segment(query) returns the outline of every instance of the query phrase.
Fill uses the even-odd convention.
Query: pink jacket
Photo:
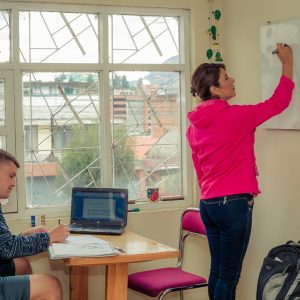
[[[244,193],[256,194],[260,193],[256,177],[258,174],[255,161],[254,146],[254,134],[257,126],[274,116],[282,112],[289,104],[291,100],[294,83],[285,76],[281,76],[280,81],[271,98],[263,102],[253,105],[230,105],[227,101],[220,99],[214,99],[208,100],[200,104],[192,111],[188,113],[188,118],[191,123],[187,131],[187,136],[192,152],[192,157],[198,180],[201,191],[201,199],[205,199],[228,195]]]

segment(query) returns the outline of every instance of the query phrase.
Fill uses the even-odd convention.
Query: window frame
[[[5,124],[0,131],[1,135],[6,136],[6,150],[15,155],[16,143],[15,139],[8,138],[8,136],[15,136],[14,119],[8,116],[14,115],[14,106],[15,104],[13,100],[11,104],[7,100],[13,98],[14,91],[13,86],[13,72],[10,70],[0,70],[0,78],[4,78],[4,87],[5,95],[4,93],[5,103]],[[18,212],[17,194],[17,190],[14,190],[10,196],[10,200],[8,204],[3,206],[3,212]]]
[[[187,125],[186,116],[190,98],[189,92],[190,60],[189,15],[189,10],[185,9],[114,6],[63,4],[35,3],[0,3],[0,10],[10,10],[11,36],[11,61],[7,63],[0,63],[0,71],[11,70],[14,79],[13,112],[13,120],[23,120],[22,109],[22,72],[70,72],[81,71],[100,72],[100,99],[109,99],[109,71],[180,71],[180,89],[181,103],[180,120],[182,169],[182,183],[184,200],[168,201],[162,201],[158,203],[145,203],[137,205],[144,210],[159,210],[167,208],[185,207],[192,204],[193,187],[192,176],[191,166],[187,142],[185,136]],[[20,63],[19,58],[19,11],[33,11],[50,11],[75,12],[99,14],[99,26],[98,31],[101,35],[99,63],[91,63],[73,64],[67,63]],[[109,56],[108,18],[109,14],[155,15],[174,16],[179,17],[179,44],[180,62],[176,64],[124,64],[108,63]],[[14,150],[10,149],[19,159],[21,166],[18,172],[17,181],[17,199],[12,201],[16,201],[18,215],[30,220],[30,215],[38,215],[43,213],[47,208],[26,208],[26,199],[21,195],[26,195],[24,171],[24,155],[23,122],[15,122],[13,130],[15,136],[11,139],[15,141]],[[112,131],[109,117],[110,105],[109,101],[100,101],[101,119],[101,136],[107,141],[101,145],[101,166],[104,180],[102,186],[110,186],[112,181],[112,164],[111,137],[107,133]],[[69,216],[69,207],[62,207],[58,210],[54,208],[47,209],[47,217]]]

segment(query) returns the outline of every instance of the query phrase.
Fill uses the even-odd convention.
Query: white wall
[[[256,150],[257,160],[260,176],[258,177],[262,194],[258,196],[255,204],[253,224],[253,230],[239,286],[237,299],[250,300],[255,299],[257,279],[263,258],[271,247],[285,242],[290,239],[295,240],[300,240],[300,224],[299,220],[300,204],[300,161],[299,157],[300,149],[300,131],[284,130],[270,130],[259,128],[256,134]],[[237,95],[233,101],[237,103],[256,103],[261,100],[260,91],[260,26],[267,25],[267,21],[276,22],[300,17],[300,2],[296,0],[283,1],[275,0],[254,0],[250,1],[240,0],[225,0],[223,4],[223,51],[228,73],[235,78]],[[299,53],[294,53],[296,57]]]

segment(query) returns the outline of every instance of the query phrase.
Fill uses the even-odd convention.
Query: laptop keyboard
[[[121,224],[120,222],[112,221],[110,222],[105,222],[105,224],[90,223],[81,223],[83,224],[78,223],[74,223],[69,225],[69,228],[75,227],[90,228],[103,228],[103,227],[107,228],[111,227],[114,228],[116,226],[120,226]]]
[[[106,228],[117,229],[115,228],[121,226],[121,224],[120,222],[116,222],[112,221],[113,222],[105,222],[105,224],[90,223],[73,223],[69,225],[70,230],[71,229],[73,228],[90,229],[108,229]]]
[[[72,231],[89,232],[106,232],[108,231],[113,232],[117,232],[121,231],[119,229],[111,228],[99,228],[89,227],[91,228],[86,227],[82,228],[80,227],[74,227],[69,229]]]
[[[102,234],[115,234],[119,235],[123,232],[124,228],[120,229],[121,228],[109,227],[88,227],[84,226],[82,227],[77,224],[72,224],[68,226],[71,233],[83,233]]]

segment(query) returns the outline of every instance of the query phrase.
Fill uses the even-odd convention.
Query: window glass
[[[174,64],[179,63],[178,32],[178,17],[150,16],[116,15],[110,15],[110,61],[114,63],[125,63],[146,64],[144,63]]]
[[[111,72],[111,87],[112,91],[111,104],[113,139],[113,163],[114,185],[120,187],[129,188],[130,199],[139,200],[145,200],[148,188],[159,188],[159,196],[182,195],[181,174],[181,148],[180,125],[180,74],[176,72]]]
[[[26,73],[23,77],[23,106],[25,141],[25,170],[27,201],[29,206],[53,206],[59,204],[64,204],[69,201],[72,186],[88,186],[95,187],[100,185],[100,121],[98,79],[98,73],[51,73]]]
[[[5,86],[4,82],[5,83],[4,79],[1,79],[0,77],[0,126],[4,126],[5,124]]]
[[[0,10],[0,58],[0,63],[3,62],[9,62],[10,58],[10,27],[9,12],[4,10]]]
[[[98,62],[98,14],[71,13],[57,12],[33,11],[27,11],[25,12],[20,12],[20,62],[48,63],[66,63],[70,62],[83,63],[87,63]]]
[[[10,135],[3,131],[1,143],[6,143],[15,138],[17,148],[24,149],[24,157],[18,158],[24,165],[24,179],[19,184],[26,183],[20,190],[26,190],[26,207],[56,207],[69,204],[72,187],[104,187],[111,186],[129,189],[129,200],[147,201],[147,189],[158,189],[160,197],[168,200],[182,199],[186,188],[183,176],[185,160],[182,154],[182,130],[181,120],[184,103],[182,94],[186,89],[180,85],[185,82],[184,74],[189,74],[187,64],[183,62],[180,56],[186,47],[182,47],[179,35],[187,21],[186,14],[179,10],[169,10],[167,15],[163,15],[159,9],[144,9],[126,8],[126,14],[115,14],[114,8],[105,7],[105,12],[100,14],[100,6],[84,6],[77,7],[77,12],[66,12],[62,11],[66,6],[57,5],[57,11],[49,12],[44,4],[35,4],[36,10],[28,11],[25,4],[21,12],[17,7],[13,15],[19,17],[18,33],[13,38],[19,38],[19,42],[11,45],[19,45],[19,49],[13,49],[13,53],[20,53],[12,65],[16,80],[11,90],[17,95],[23,94],[21,110],[18,97],[11,103],[6,103],[6,108],[14,116],[9,120],[21,120]],[[5,125],[3,118],[4,101],[1,97],[1,80],[0,83],[0,127]],[[18,73],[22,78],[21,82]]]
[[[2,149],[6,149],[7,147],[6,143],[5,126],[5,79],[0,78],[0,148]]]
[[[6,150],[7,148],[6,140],[6,136],[0,136],[0,148]]]

